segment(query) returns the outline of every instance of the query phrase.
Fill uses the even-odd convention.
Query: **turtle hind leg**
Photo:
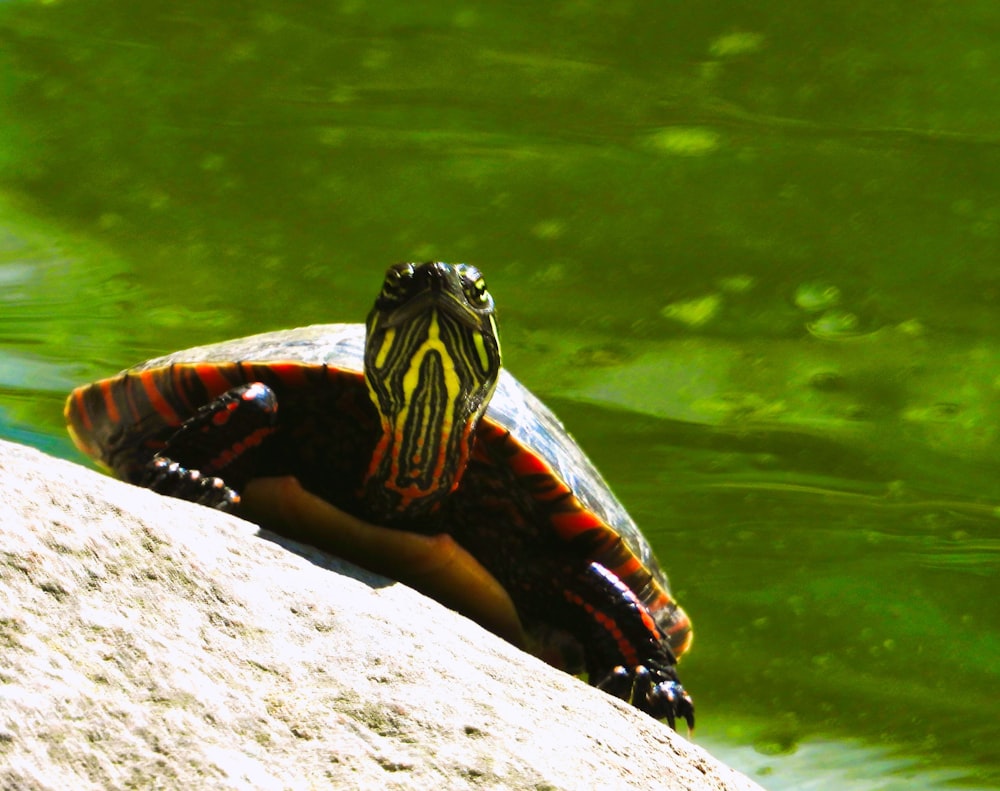
[[[132,479],[134,483],[164,494],[228,511],[239,504],[240,496],[226,481],[244,481],[250,477],[255,451],[277,428],[277,401],[273,390],[262,383],[254,382],[230,389],[200,409],[179,427],[162,448]]]
[[[680,683],[675,671],[676,659],[665,636],[636,594],[612,572],[598,562],[592,562],[572,576],[563,591],[563,597],[572,608],[572,622],[585,651],[588,675],[595,686],[631,703],[637,708],[658,719],[666,719],[672,728],[678,718],[685,720],[691,729],[694,725],[694,707],[691,698]]]

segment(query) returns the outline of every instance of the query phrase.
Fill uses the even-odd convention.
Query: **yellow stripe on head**
[[[477,270],[438,264],[402,265],[392,268],[369,319],[365,356],[365,377],[373,404],[381,414],[382,430],[365,481],[365,499],[371,504],[374,517],[390,520],[396,515],[426,513],[458,485],[468,459],[476,425],[486,409],[499,375],[500,359],[492,301]]]

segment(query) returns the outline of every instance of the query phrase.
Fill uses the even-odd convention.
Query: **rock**
[[[0,787],[23,789],[147,788],[607,788],[750,789],[758,787],[663,725],[509,645],[473,623],[410,589],[310,548],[267,533],[237,518],[149,493],[19,445],[0,444]]]

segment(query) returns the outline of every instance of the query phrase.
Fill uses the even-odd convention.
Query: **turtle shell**
[[[367,516],[357,498],[362,473],[367,466],[379,427],[362,374],[365,328],[359,324],[327,324],[261,334],[173,353],[138,365],[115,376],[74,390],[67,403],[66,418],[76,445],[126,480],[132,480],[177,428],[200,407],[236,385],[261,380],[278,396],[280,429],[263,456],[237,480],[225,479],[237,490],[251,476],[294,474],[308,489],[357,516]],[[434,524],[405,526],[412,529],[441,532],[443,526],[504,584],[527,568],[542,576],[551,574],[550,557],[565,553],[599,562],[614,573],[642,600],[678,656],[690,643],[690,621],[671,596],[667,579],[645,538],[601,476],[553,413],[504,369],[491,402],[478,427],[473,456],[457,490],[448,497]],[[516,601],[519,610],[543,620],[546,601]]]

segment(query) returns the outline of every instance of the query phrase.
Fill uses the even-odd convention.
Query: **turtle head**
[[[367,320],[364,373],[371,400],[380,414],[382,431],[364,481],[364,496],[376,517],[390,521],[397,516],[420,516],[434,511],[442,499],[458,486],[468,461],[476,428],[495,389],[502,363],[492,300],[480,272],[472,266],[433,262],[421,264],[399,263],[387,271],[383,287]]]

